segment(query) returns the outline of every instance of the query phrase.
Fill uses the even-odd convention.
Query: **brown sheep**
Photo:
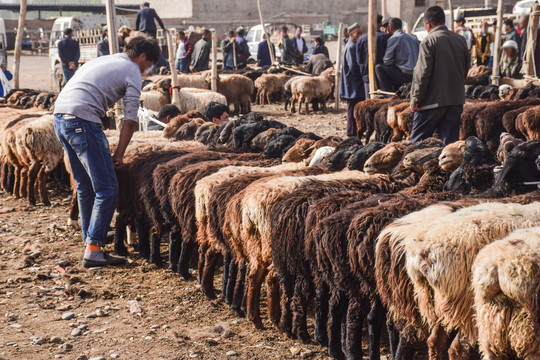
[[[305,104],[306,114],[309,114],[309,104],[313,100],[320,100],[322,103],[322,112],[326,113],[326,100],[332,93],[334,85],[334,68],[329,68],[322,72],[320,76],[299,79],[291,84],[291,90],[293,99],[292,101],[294,105],[297,101],[299,105],[298,112],[301,114],[302,104]]]
[[[299,138],[295,143],[283,156],[282,159],[283,162],[299,162],[309,157],[313,150],[313,147],[316,141],[311,139],[305,138]]]
[[[284,93],[284,84],[288,81],[290,77],[284,74],[264,74],[255,80],[254,84],[258,91],[257,99],[257,103],[263,105],[265,104],[265,99],[267,104],[271,104],[271,95],[275,93],[279,93],[281,101],[283,101]]]
[[[367,99],[356,104],[354,110],[354,117],[356,122],[357,128],[357,135],[360,139],[365,133],[365,143],[368,143],[375,128],[374,125],[374,117],[376,112],[385,104],[392,99]]]
[[[465,148],[465,141],[460,140],[446,146],[445,147],[439,156],[439,165],[442,170],[449,172],[451,172],[458,168],[461,165]]]
[[[388,108],[387,117],[387,121],[388,125],[392,130],[392,136],[391,141],[394,142],[403,140],[405,134],[400,128],[398,124],[398,114],[404,111],[410,107],[409,102],[404,102],[399,104],[390,106]]]
[[[234,109],[230,114],[248,114],[251,110],[251,97],[255,89],[253,82],[248,77],[237,74],[232,74],[230,75],[222,75],[218,77],[218,92],[226,97],[228,107],[229,106],[234,105]]]
[[[380,173],[390,173],[394,167],[398,164],[407,148],[411,144],[404,142],[399,143],[391,143],[387,145],[382,149],[376,152],[368,159],[364,165],[364,171],[369,174]]]
[[[251,146],[250,146],[252,150],[258,152],[262,152],[271,141],[280,133],[281,129],[275,128],[271,128],[267,130],[260,133],[254,137],[251,141]]]
[[[528,141],[536,139],[540,139],[540,106],[535,106],[518,115],[516,119],[515,125],[517,132],[521,133],[525,138]]]
[[[409,107],[404,110],[398,113],[397,116],[397,123],[399,131],[404,134],[405,139],[409,139],[412,129],[412,125],[413,121],[414,113],[410,107]]]
[[[505,113],[502,118],[502,123],[505,130],[511,135],[515,137],[519,137],[523,136],[516,128],[516,121],[518,116],[527,110],[535,106],[525,106],[520,108],[519,108]]]

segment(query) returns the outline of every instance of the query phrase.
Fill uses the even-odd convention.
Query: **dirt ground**
[[[266,307],[262,307],[266,330],[257,332],[245,318],[238,318],[222,300],[208,301],[199,289],[196,280],[186,281],[166,269],[156,269],[143,260],[132,250],[128,264],[120,268],[85,270],[81,265],[83,246],[80,233],[66,227],[70,197],[66,188],[54,190],[50,207],[28,205],[24,200],[16,199],[0,191],[0,315],[0,360],[17,359],[79,359],[97,357],[108,359],[279,359],[300,358],[327,359],[325,350],[315,344],[305,345],[289,339],[266,320]],[[253,106],[253,111],[261,111],[269,117],[322,136],[333,135],[345,136],[345,113],[331,110],[326,114],[307,115],[289,114],[283,110],[282,105]],[[22,56],[21,87],[50,90],[47,56]],[[220,273],[215,280],[217,293],[221,284]],[[166,243],[162,245],[162,258],[167,259]]]

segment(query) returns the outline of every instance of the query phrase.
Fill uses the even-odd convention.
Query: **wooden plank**
[[[338,38],[338,42],[336,58],[335,81],[335,87],[334,91],[335,101],[335,109],[339,111],[340,105],[340,86],[341,76],[342,58],[343,36],[343,23],[340,23],[339,26]]]
[[[27,0],[21,0],[20,7],[17,32],[16,36],[14,58],[14,89],[20,88],[19,78],[20,70],[20,59],[22,48],[22,42],[24,33],[26,18]],[[3,65],[7,67],[7,63]]]
[[[212,66],[211,69],[211,90],[215,92],[217,92],[217,46],[218,39],[217,38],[217,34],[215,30],[212,30],[212,41],[211,46],[212,44],[211,53]]]
[[[368,66],[369,86],[370,96],[374,98],[377,89],[377,85],[375,73],[376,58],[377,48],[376,38],[377,28],[377,5],[376,0],[369,0],[368,15]]]
[[[498,0],[497,17],[497,26],[495,38],[496,39],[494,47],[493,62],[492,84],[498,86],[499,86],[500,82],[499,66],[500,58],[500,54],[501,40],[500,42],[502,32],[503,12],[503,4],[502,0]]]

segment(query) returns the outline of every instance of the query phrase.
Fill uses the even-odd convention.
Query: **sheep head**
[[[178,115],[170,120],[166,127],[164,128],[162,136],[163,137],[168,139],[173,138],[178,129],[183,125],[189,122],[190,120],[189,118],[184,115]]]
[[[280,129],[275,128],[271,128],[267,130],[260,133],[254,137],[251,141],[251,149],[255,151],[260,151],[262,152],[267,145],[280,133]]]
[[[335,78],[335,71],[333,67],[330,67],[322,72],[319,76],[327,79],[331,81],[332,82],[334,82]]]
[[[439,166],[443,171],[451,172],[461,165],[465,148],[465,141],[457,141],[453,143],[446,146],[442,151],[439,157]]]
[[[411,170],[419,174],[424,174],[424,164],[435,156],[436,153],[440,153],[441,147],[431,147],[429,148],[425,148],[413,151],[405,156],[402,161],[405,169]]]
[[[522,143],[523,141],[514,137],[508,133],[504,132],[500,136],[500,141],[499,146],[497,150],[496,157],[499,162],[504,163],[510,151],[516,146]]]
[[[366,162],[364,165],[364,171],[369,174],[380,173],[389,173],[399,162],[401,160],[407,146],[406,144],[402,143],[390,143],[383,148],[374,153]]]
[[[315,140],[310,139],[306,138],[299,138],[296,142],[285,154],[282,159],[282,162],[286,163],[287,162],[300,162],[305,159],[308,158],[313,150],[313,145],[315,144]]]

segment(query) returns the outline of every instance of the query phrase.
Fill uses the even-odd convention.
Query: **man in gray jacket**
[[[443,9],[437,5],[427,9],[424,16],[424,25],[429,34],[421,41],[418,61],[414,69],[410,103],[411,109],[415,112],[411,134],[412,143],[431,137],[436,129],[444,144],[448,144],[458,140],[459,136],[460,120],[465,100],[464,85],[468,70],[468,59],[469,55],[465,38],[449,30],[445,25],[445,15]]]
[[[398,18],[393,18],[389,20],[388,32],[393,35],[388,39],[386,51],[383,60],[383,64],[377,64],[375,69],[376,73],[377,81],[381,89],[385,91],[396,91],[402,84],[411,82],[413,71],[417,61],[419,52],[419,42],[414,36],[407,34],[402,31],[402,21]]]

